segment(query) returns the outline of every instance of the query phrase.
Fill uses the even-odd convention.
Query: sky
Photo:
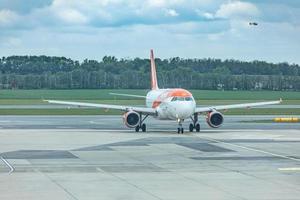
[[[300,0],[249,0],[245,1],[237,0],[0,0],[0,56],[21,55],[38,55],[63,56],[78,60],[91,59],[101,60],[104,55],[111,55],[120,58],[133,58],[137,57],[148,58],[150,49],[154,49],[156,57],[163,58],[177,57],[188,58],[205,58],[236,59],[244,61],[259,60],[270,62],[286,62],[300,64]],[[257,22],[259,26],[250,26],[248,22]]]

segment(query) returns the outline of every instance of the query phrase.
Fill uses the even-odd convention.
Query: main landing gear
[[[140,128],[142,131],[142,132],[146,132],[146,125],[147,124],[143,123],[145,119],[149,116],[148,114],[143,118],[141,113],[138,115],[140,115],[140,119],[141,119],[138,126],[135,127],[135,131],[138,132],[139,132]]]
[[[192,132],[193,132],[194,128],[196,131],[196,132],[200,132],[200,124],[198,122],[198,113],[195,113],[193,118],[192,116],[191,118],[193,122],[193,124],[192,122],[189,126],[189,131]]]

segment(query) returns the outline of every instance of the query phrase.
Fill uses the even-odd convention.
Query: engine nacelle
[[[125,125],[130,128],[133,128],[139,125],[141,118],[140,120],[140,116],[137,112],[131,111],[127,112],[123,115],[123,120]]]
[[[224,119],[223,115],[220,112],[214,111],[210,112],[209,112],[206,118],[206,120],[209,126],[213,128],[219,128],[222,124]]]

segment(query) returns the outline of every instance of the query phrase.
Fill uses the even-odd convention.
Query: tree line
[[[37,56],[11,56],[0,58],[0,88],[33,89],[82,89],[86,88],[111,89],[148,89],[150,86],[150,63],[149,59],[118,59],[113,56],[106,56],[100,61],[86,59],[82,62],[76,61],[63,57]],[[156,59],[158,80],[160,88],[179,87],[190,89],[214,89],[237,90],[289,90],[300,91],[300,66],[296,64],[280,63],[275,64],[262,61],[245,62],[236,60],[204,59],[184,59],[176,57],[168,59]]]

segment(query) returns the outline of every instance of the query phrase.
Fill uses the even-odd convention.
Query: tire
[[[195,127],[196,131],[196,132],[200,132],[200,124],[198,122]]]
[[[184,129],[182,127],[181,130],[180,130],[182,134],[184,133]]]
[[[146,124],[142,124],[141,128],[142,130],[142,132],[146,132]]]
[[[178,135],[180,132],[180,128],[178,128],[177,131]]]
[[[189,126],[189,131],[192,132],[193,132],[194,126],[195,125],[191,124]]]
[[[139,132],[140,126],[139,125],[135,127],[135,131],[138,132]]]

